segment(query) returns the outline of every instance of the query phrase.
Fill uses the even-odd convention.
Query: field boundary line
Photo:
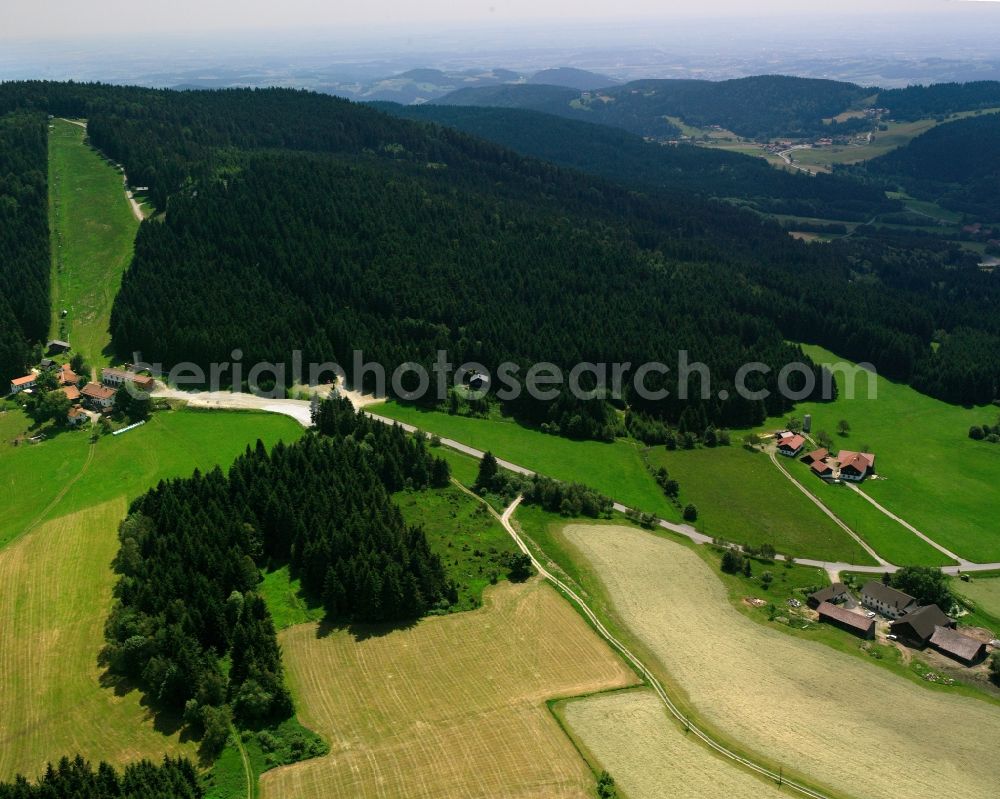
[[[804,796],[814,799],[833,799],[833,797],[783,776],[783,772],[776,772],[726,747],[691,721],[672,700],[661,682],[641,660],[609,631],[594,611],[564,582],[550,573],[533,554],[511,523],[511,519],[523,500],[521,494],[500,514],[480,497],[462,486],[464,490],[486,506],[501,523],[523,554],[528,556],[541,577],[549,582],[575,605],[591,624],[597,633],[614,649],[645,679],[673,717],[683,725],[686,733],[692,734],[715,752],[761,776],[770,779],[780,787],[786,786]]]
[[[62,500],[71,489],[85,474],[93,460],[96,449],[96,442],[90,442],[87,457],[77,474],[67,482],[51,501],[21,532],[13,536],[7,543],[8,545],[22,538],[35,529]]]

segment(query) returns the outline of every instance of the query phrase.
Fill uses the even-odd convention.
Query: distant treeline
[[[10,379],[24,374],[35,345],[47,337],[50,321],[50,269],[47,181],[47,138],[46,117],[40,113],[22,113],[0,114],[0,394],[6,394]]]
[[[72,760],[64,758],[56,765],[50,764],[43,775],[34,782],[20,776],[10,783],[0,783],[0,799],[201,799],[205,794],[198,772],[188,760],[167,758],[159,766],[146,760],[128,765],[121,773],[104,761],[95,770],[90,763],[78,755]]]
[[[287,565],[309,595],[323,600],[330,622],[411,620],[454,600],[455,591],[421,530],[407,526],[389,494],[404,487],[420,489],[448,483],[449,467],[426,451],[423,441],[355,414],[347,400],[329,400],[321,406],[316,418],[322,435],[311,434],[291,447],[278,443],[269,454],[260,443],[237,459],[226,475],[220,470],[162,483],[135,502],[120,529],[121,549],[113,564],[120,578],[115,589],[116,604],[107,624],[107,656],[114,671],[139,680],[150,697],[169,708],[184,709],[187,722],[211,730],[229,708],[243,724],[289,716],[292,710],[271,615],[259,592],[261,568]]]
[[[948,83],[910,86],[898,89],[880,90],[876,104],[889,109],[891,118],[910,121],[931,117],[945,116],[955,113],[994,108],[1000,108],[1000,81],[973,81],[965,83]]]

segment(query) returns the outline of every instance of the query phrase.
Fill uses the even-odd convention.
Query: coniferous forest
[[[43,340],[48,333],[50,309],[49,289],[50,277],[47,178],[47,137],[46,120],[43,114],[22,112],[0,116],[0,385],[6,385],[11,378],[22,375],[29,361],[33,343]]]
[[[138,680],[160,705],[184,710],[186,722],[209,731],[218,721],[220,709],[246,725],[290,716],[293,704],[284,684],[281,657],[269,611],[258,591],[262,569],[287,565],[309,595],[322,599],[331,623],[410,621],[437,607],[446,608],[456,596],[438,557],[430,552],[423,530],[408,527],[389,494],[407,487],[419,490],[449,483],[448,464],[430,455],[422,440],[354,413],[348,400],[329,400],[317,411],[319,433],[292,445],[277,444],[270,453],[261,444],[239,456],[226,475],[220,470],[162,483],[135,502],[120,529],[121,549],[113,565],[120,578],[115,589],[116,604],[106,626],[106,656],[113,671]]]
[[[39,779],[33,783],[21,777],[10,783],[0,783],[0,799],[200,799],[205,793],[197,771],[188,760],[165,758],[162,764],[157,765],[145,760],[129,765],[121,772],[103,761],[95,771],[90,763],[78,756],[72,760],[64,758],[56,765],[50,765]]]

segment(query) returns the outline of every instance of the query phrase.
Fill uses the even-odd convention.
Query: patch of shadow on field
[[[370,639],[383,637],[396,632],[412,629],[419,623],[420,619],[411,619],[394,622],[376,623],[360,623],[323,619],[316,624],[316,639],[323,639],[340,630],[345,630],[353,637],[356,642],[362,642]]]
[[[182,714],[174,710],[165,707],[151,698],[137,681],[132,678],[115,673],[111,670],[107,653],[102,649],[97,658],[98,667],[102,670],[98,679],[101,688],[113,691],[117,698],[122,698],[134,692],[140,692],[139,704],[145,712],[146,720],[151,722],[154,730],[162,735],[171,736],[179,733],[179,743],[186,743],[197,739],[183,720]],[[210,757],[209,764],[215,759]]]

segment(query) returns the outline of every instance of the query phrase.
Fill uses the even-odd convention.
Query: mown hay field
[[[545,705],[546,701],[636,684],[637,678],[551,587],[536,580],[522,585],[503,583],[488,590],[482,610],[426,619],[407,629],[324,630],[317,624],[301,624],[279,634],[286,668],[301,722],[331,741],[330,755],[272,771],[261,776],[261,795],[267,799],[304,799],[339,796],[420,799],[429,797],[556,798],[591,799],[595,778]]]
[[[709,749],[688,738],[670,716],[662,702],[651,690],[642,689],[607,693],[560,703],[556,709],[570,733],[594,760],[597,767],[607,770],[614,778],[619,788],[631,799],[722,799],[756,799],[781,793],[776,784],[760,779],[713,754]]]
[[[995,744],[1000,738],[1000,707],[985,701],[931,690],[857,658],[756,623],[732,608],[723,584],[700,557],[686,546],[628,527],[569,525],[562,531],[567,542],[598,576],[620,623],[657,659],[657,664],[683,692],[696,717],[745,749],[844,795],[865,799],[947,796],[986,797],[996,793]]]
[[[196,755],[193,744],[181,744],[176,732],[167,725],[155,726],[151,712],[141,704],[139,693],[107,681],[98,660],[115,578],[110,565],[118,547],[116,530],[127,509],[124,497],[45,523],[0,552],[0,752],[0,781],[21,773],[34,777],[41,773],[48,761],[78,753],[94,761],[105,759],[120,764],[145,757],[158,761],[164,753]]]

